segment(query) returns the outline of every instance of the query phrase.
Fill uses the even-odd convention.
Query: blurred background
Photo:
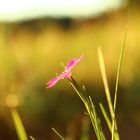
[[[61,63],[67,64],[68,61],[73,58],[79,58],[81,54],[85,55],[83,61],[76,66],[73,71],[73,76],[81,85],[85,85],[88,94],[92,96],[98,112],[102,120],[102,125],[107,137],[110,138],[109,132],[98,105],[101,101],[107,109],[106,98],[100,72],[97,53],[97,47],[101,46],[103,50],[105,61],[107,74],[112,95],[113,96],[115,85],[115,80],[118,61],[126,26],[128,30],[125,49],[120,77],[119,89],[117,107],[117,117],[120,134],[122,140],[140,140],[140,131],[140,75],[139,71],[140,63],[140,15],[140,2],[136,0],[87,0],[87,2],[81,1],[56,1],[52,0],[51,2],[45,1],[15,1],[17,0],[9,1],[5,0],[4,2],[0,2],[0,139],[9,140],[16,140],[17,138],[9,109],[5,104],[5,99],[8,94],[15,94],[19,99],[19,105],[18,110],[24,123],[28,135],[32,135],[38,140],[57,140],[58,138],[50,128],[55,127],[61,134],[71,140],[82,140],[95,139],[95,135],[89,121],[88,117],[84,114],[85,108],[67,80],[60,81],[53,89],[46,89],[46,83],[57,74],[64,70]]]

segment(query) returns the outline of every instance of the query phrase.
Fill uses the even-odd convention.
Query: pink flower
[[[65,78],[71,80],[72,70],[81,60],[82,60],[83,56],[82,54],[81,57],[78,59],[72,59],[72,60],[68,62],[67,66],[66,66],[64,71],[58,76],[54,78],[47,83],[47,88],[51,88],[56,85],[56,83],[60,80],[64,79]]]

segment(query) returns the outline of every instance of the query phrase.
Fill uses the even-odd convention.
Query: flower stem
[[[72,76],[70,79],[70,83],[80,98],[84,104],[90,117],[94,130],[98,140],[105,140],[105,137],[100,123],[100,119],[97,114],[95,107],[92,100],[90,96],[88,97],[86,94],[84,89],[80,87],[80,86],[73,78]]]

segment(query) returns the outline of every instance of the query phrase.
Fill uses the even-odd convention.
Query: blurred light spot
[[[33,0],[16,0],[8,1],[10,0],[5,0],[0,2],[0,20],[3,21],[14,21],[26,19],[36,18],[44,16],[53,17],[85,17],[96,16],[99,14],[109,10],[118,8],[123,4],[122,0],[75,0],[66,1],[68,0]]]
[[[18,97],[14,94],[8,94],[5,98],[5,104],[10,108],[15,108],[15,107],[19,106],[19,101]]]

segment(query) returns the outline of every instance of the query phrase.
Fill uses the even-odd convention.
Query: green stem
[[[62,140],[65,140],[62,136],[56,129],[52,128],[52,129],[57,136]]]
[[[28,140],[28,138],[24,127],[21,119],[19,114],[18,113],[16,109],[10,109],[11,111],[12,116],[15,127],[19,140]]]
[[[98,139],[99,140],[105,140],[105,137],[101,127],[100,120],[96,112],[95,108],[91,99],[91,97],[87,98],[89,97],[87,96],[84,89],[80,87],[78,83],[71,77],[70,82],[72,86],[80,98],[84,104],[90,117],[95,133]]]
[[[77,82],[72,78],[74,77],[71,77],[70,82],[70,83],[80,98],[83,102],[85,105],[88,99],[86,95],[85,93],[84,95],[84,91],[83,88],[81,88]]]

